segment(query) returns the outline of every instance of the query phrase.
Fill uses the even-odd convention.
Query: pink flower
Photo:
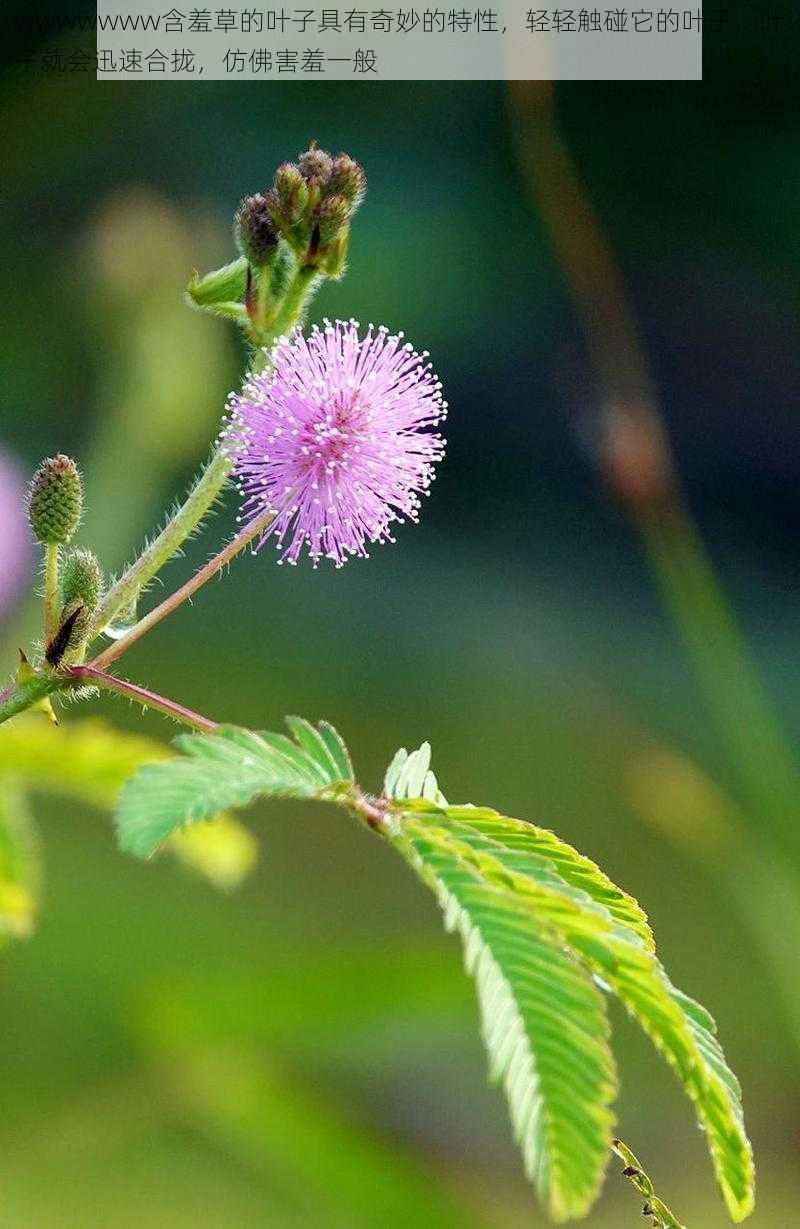
[[[295,564],[305,543],[313,563],[326,556],[340,567],[350,555],[368,556],[367,544],[394,540],[389,529],[394,522],[417,520],[421,494],[428,492],[436,464],[443,455],[445,440],[431,429],[447,415],[440,384],[426,358],[382,326],[359,337],[357,321],[326,323],[322,329],[315,326],[307,339],[299,329],[276,343],[266,372],[250,376],[241,394],[230,396],[227,438],[242,499],[242,519],[251,520],[270,507],[277,515],[257,546],[273,535],[283,558]]]

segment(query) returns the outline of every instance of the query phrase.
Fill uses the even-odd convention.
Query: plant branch
[[[271,326],[271,343],[276,338],[287,333],[302,320],[307,304],[323,277],[315,265],[304,264],[298,267],[287,291],[285,299],[277,316]]]
[[[69,667],[64,672],[62,682],[79,686],[96,686],[118,694],[140,704],[145,708],[152,708],[176,721],[204,733],[211,733],[217,729],[218,723],[146,688],[115,677],[91,665]]]
[[[56,631],[58,621],[59,589],[59,545],[54,543],[47,543],[45,547],[45,574],[44,607],[45,639],[48,643]]]
[[[264,512],[235,536],[232,541],[182,586],[146,615],[124,636],[104,650],[89,664],[96,669],[105,669],[116,660],[160,622],[171,614],[211,579],[253,540],[269,526],[277,513],[270,509]]]
[[[232,470],[232,462],[222,448],[218,447],[184,502],[162,531],[108,592],[97,609],[90,628],[87,643],[98,636],[120,611],[133,607],[141,591],[179,549],[201,522],[222,490]],[[278,335],[286,333],[301,320],[308,303],[323,276],[315,266],[305,264],[297,268],[277,317],[264,344],[267,350]],[[265,364],[265,357],[258,350],[252,362],[262,368]]]
[[[109,591],[99,605],[92,622],[88,639],[93,639],[107,626],[120,611],[133,606],[141,591],[179,549],[202,521],[225,485],[232,468],[232,462],[224,450],[218,448],[196,482],[185,501],[160,533]]]
[[[613,1151],[624,1163],[623,1174],[645,1200],[641,1215],[651,1218],[654,1229],[686,1229],[656,1194],[652,1182],[635,1155],[623,1141],[615,1139],[612,1144]]]
[[[62,685],[56,676],[44,675],[35,675],[26,681],[14,684],[6,688],[0,695],[0,724],[28,709],[45,699]]]

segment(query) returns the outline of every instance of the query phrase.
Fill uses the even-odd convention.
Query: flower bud
[[[348,222],[352,211],[350,203],[342,196],[332,196],[324,198],[317,212],[316,220],[319,236],[319,247],[325,248],[336,239]]]
[[[78,526],[82,512],[83,492],[80,474],[74,461],[62,454],[58,454],[42,463],[31,481],[28,503],[28,513],[31,526],[37,540],[44,544],[54,545],[68,543]]]
[[[276,170],[271,191],[266,195],[266,201],[274,223],[278,228],[291,226],[297,223],[305,211],[308,201],[308,186],[298,167],[291,163],[283,163]]]
[[[349,242],[350,229],[349,225],[342,228],[336,238],[328,247],[323,254],[320,267],[326,276],[334,280],[341,279],[346,269],[346,264]]]
[[[258,268],[266,264],[277,248],[278,238],[271,215],[267,198],[261,194],[256,194],[243,199],[235,216],[234,233],[237,245],[250,264]]]
[[[333,160],[328,152],[315,148],[311,148],[299,156],[299,169],[303,177],[310,186],[320,188],[327,183],[333,166]]]
[[[326,187],[327,194],[343,196],[350,203],[353,211],[358,207],[366,189],[366,178],[363,169],[359,163],[344,153],[340,153],[333,161],[330,175]]]
[[[93,612],[99,601],[103,587],[102,572],[96,556],[90,551],[79,548],[69,552],[64,563],[62,574],[62,592],[65,606],[76,600],[81,601],[89,612]]]

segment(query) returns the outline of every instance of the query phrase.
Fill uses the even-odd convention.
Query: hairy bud
[[[308,186],[299,168],[291,163],[283,163],[276,170],[271,191],[267,194],[266,202],[274,223],[279,227],[291,226],[297,223],[304,213],[308,203]]]
[[[349,202],[353,211],[357,208],[363,197],[366,187],[366,177],[361,165],[345,153],[340,153],[332,162],[331,172],[326,187],[327,194],[342,196]]]
[[[349,220],[352,210],[350,203],[342,196],[332,196],[324,198],[317,212],[316,223],[318,230],[320,247],[326,247],[336,239]]]
[[[309,185],[319,188],[326,185],[331,173],[333,162],[330,154],[317,148],[310,148],[300,156],[298,161],[299,169],[303,177]]]
[[[272,218],[267,197],[261,194],[256,194],[243,199],[235,216],[234,233],[237,244],[241,252],[254,267],[264,267],[277,248],[278,238]]]
[[[64,563],[62,575],[62,593],[65,605],[79,599],[89,612],[93,612],[99,601],[103,588],[102,572],[96,556],[90,551],[79,548],[69,552]]]
[[[70,542],[81,518],[83,499],[82,481],[76,463],[61,453],[42,463],[32,479],[29,492],[28,509],[29,520],[35,537],[43,544],[56,545]]]
[[[324,252],[321,262],[320,267],[326,276],[334,280],[341,279],[346,269],[346,264],[349,242],[350,229],[349,225],[342,228],[335,239]]]

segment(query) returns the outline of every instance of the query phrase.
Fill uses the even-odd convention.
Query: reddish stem
[[[146,707],[150,707],[179,722],[205,733],[213,733],[218,727],[218,723],[146,688],[115,677],[91,665],[69,667],[63,673],[65,677],[72,680],[77,684],[94,685],[117,693]]]
[[[117,659],[156,625],[191,597],[254,539],[267,528],[277,514],[272,510],[264,511],[248,525],[212,559],[182,586],[141,619],[129,632],[99,654],[90,664],[95,668],[103,669]]]

